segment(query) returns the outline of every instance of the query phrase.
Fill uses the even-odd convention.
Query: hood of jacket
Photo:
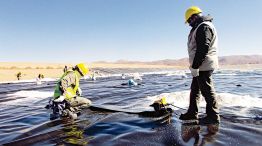
[[[205,16],[202,16],[197,19],[193,25],[192,23],[193,29],[195,28],[200,24],[205,21],[209,21],[212,22],[213,21],[213,17],[209,15]]]

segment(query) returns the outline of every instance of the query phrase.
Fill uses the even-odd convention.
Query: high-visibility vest
[[[62,95],[62,92],[60,88],[61,80],[67,75],[72,72],[74,73],[76,80],[75,85],[74,87],[70,86],[67,88],[64,95],[65,95],[65,99],[70,100],[77,95],[76,94],[76,93],[78,89],[79,85],[79,79],[75,71],[69,70],[67,71],[66,71],[58,81],[58,82],[55,88],[54,95],[54,99],[55,99]]]
[[[202,71],[207,71],[217,69],[219,65],[218,64],[218,55],[217,57],[218,49],[218,39],[216,30],[214,26],[211,22],[205,21],[201,23],[200,23],[195,30],[190,33],[188,37],[188,46],[189,62],[191,67],[192,67],[194,59],[196,52],[197,47],[196,38],[196,34],[199,27],[204,24],[208,25],[212,30],[213,34],[213,38],[212,38],[210,46],[205,58],[201,65],[199,66],[199,70]]]

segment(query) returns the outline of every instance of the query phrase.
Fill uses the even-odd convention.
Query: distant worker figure
[[[38,77],[39,78],[44,79],[44,75],[43,74],[39,74]]]
[[[139,84],[132,79],[129,79],[127,84],[129,85],[127,86],[137,86]]]
[[[17,79],[20,80],[22,75],[21,71],[20,73],[19,71],[16,75]]]
[[[79,86],[79,82],[81,77],[83,77],[88,74],[89,70],[83,63],[80,63],[75,66],[72,70],[67,70],[58,81],[57,85],[56,85],[54,93],[53,102],[56,104],[51,105],[53,109],[53,114],[49,116],[51,120],[54,117],[50,117],[53,116],[57,119],[57,115],[61,116],[73,116],[70,118],[76,118],[75,111],[76,113],[75,108],[70,108],[73,107],[88,107],[91,103],[92,102],[88,99],[83,97],[80,97],[82,93],[82,92]],[[59,103],[65,103],[66,101],[65,105]]]
[[[92,81],[95,81],[96,79],[95,72],[94,72],[91,77]]]
[[[123,73],[121,76],[121,79],[125,79],[126,77],[127,76]]]
[[[216,30],[212,22],[213,18],[209,15],[205,16],[202,15],[202,10],[195,6],[191,6],[185,13],[185,20],[192,28],[189,34],[188,39],[188,50],[190,67],[189,68],[193,77],[191,85],[190,100],[189,107],[187,113],[181,115],[178,119],[185,120],[198,120],[198,106],[200,99],[200,94],[202,94],[205,99],[206,103],[206,112],[207,116],[199,120],[205,123],[219,123],[220,121],[219,111],[214,87],[213,83],[212,74],[215,69],[218,68],[218,58],[217,53],[218,45],[218,39]]]
[[[41,81],[44,77],[44,75],[40,73],[36,79],[36,84],[39,85],[43,83]]]
[[[142,78],[139,73],[134,73],[133,75],[133,79],[136,80],[141,80],[142,82]]]
[[[65,64],[64,70],[63,68],[64,73],[67,72],[68,68]]]

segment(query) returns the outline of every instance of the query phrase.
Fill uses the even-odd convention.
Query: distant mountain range
[[[262,64],[262,55],[233,55],[231,56],[223,56],[219,57],[219,64],[222,65],[235,65],[252,64]],[[153,61],[146,62],[138,61],[137,61],[119,60],[113,63],[118,64],[140,64],[157,65],[162,65],[179,66],[188,66],[188,58],[183,58],[181,59],[169,59]],[[95,62],[98,63],[110,63],[109,62],[102,61],[98,61],[100,62]]]

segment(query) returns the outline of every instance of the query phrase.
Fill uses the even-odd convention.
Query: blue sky
[[[262,19],[260,18],[262,13],[262,0],[254,0],[250,1],[246,0],[184,0],[0,0],[0,62],[10,61],[19,62],[31,61],[32,62],[73,62],[84,61],[88,62],[104,60],[105,61],[115,61],[121,59],[146,61],[166,59],[177,59],[187,57],[187,46],[186,48],[187,37],[190,27],[184,24],[184,13],[187,8],[193,5],[199,6],[204,12],[204,14],[211,14],[214,18],[214,23],[217,29],[219,37],[219,56],[234,55],[239,55],[262,54],[262,28]]]

